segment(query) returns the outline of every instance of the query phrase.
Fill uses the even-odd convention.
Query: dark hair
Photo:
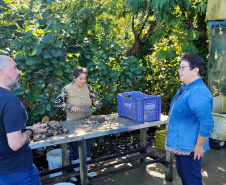
[[[197,67],[198,69],[199,67],[199,75],[201,76],[204,70],[205,66],[205,62],[199,55],[195,54],[185,54],[182,59],[181,61],[183,61],[183,60],[188,62],[191,70]]]
[[[73,76],[75,76],[75,78],[79,77],[82,73],[86,73],[84,74],[88,75],[88,70],[86,68],[80,67],[75,67],[74,71],[73,72]]]

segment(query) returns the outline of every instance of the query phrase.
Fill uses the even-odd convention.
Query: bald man
[[[45,128],[46,124],[38,125],[34,125],[26,129],[26,123],[28,116],[26,111],[24,107],[20,102],[18,98],[11,92],[11,90],[20,86],[19,79],[21,72],[17,67],[17,65],[13,59],[7,56],[0,55],[0,185],[8,185],[12,184],[19,185],[40,185],[39,171],[33,163],[32,156],[32,151],[29,145],[29,141],[33,136],[34,133],[39,133],[47,131]]]

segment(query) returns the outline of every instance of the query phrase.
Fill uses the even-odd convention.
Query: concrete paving
[[[175,167],[175,161],[174,159],[173,176],[174,181],[170,182],[165,180],[165,166],[158,164],[153,164],[143,167],[132,170],[122,173],[100,180],[93,182],[92,185],[180,185],[182,184]],[[202,167],[203,185],[226,185],[226,148],[224,145],[220,150],[216,150],[212,149],[207,151],[203,157],[202,163]],[[160,156],[164,156],[165,152],[161,150],[151,147],[147,149],[150,151],[155,151],[156,155]],[[98,174],[105,172],[106,170],[98,172]],[[130,165],[129,163],[124,165]],[[119,167],[114,167],[117,168]]]

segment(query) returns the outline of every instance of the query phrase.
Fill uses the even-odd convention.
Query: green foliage
[[[178,68],[181,57],[186,53],[196,53],[206,59],[208,52],[208,46],[207,42],[205,17],[203,15],[206,10],[207,1],[189,0],[160,0],[162,1],[149,0],[146,8],[152,11],[146,12],[141,9],[137,13],[134,21],[135,33],[140,33],[139,38],[142,44],[138,53],[137,57],[147,68],[147,72],[145,77],[143,83],[148,85],[141,91],[151,94],[160,94],[162,97],[162,112],[167,113],[169,108],[169,105],[174,94],[181,84],[178,77],[177,66]],[[139,21],[149,13],[151,16],[145,21],[141,22]],[[135,46],[137,39],[135,37],[134,46]],[[156,26],[154,26],[154,22],[156,22]],[[139,25],[146,25],[142,27]]]
[[[88,81],[92,86],[98,98],[104,103],[104,107],[96,113],[101,114],[117,112],[117,92],[141,91],[147,94],[160,94],[162,98],[162,110],[166,113],[173,95],[181,84],[178,78],[177,69],[180,59],[184,53],[194,52],[206,57],[208,47],[199,41],[200,37],[205,38],[198,28],[205,23],[203,16],[206,10],[206,1],[188,0],[163,0],[159,1],[149,0],[127,0],[123,1],[115,0],[105,0],[97,1],[89,0],[67,1],[53,1],[41,0],[42,5],[31,8],[21,2],[13,4],[7,1],[0,2],[0,53],[13,57],[22,71],[21,82],[22,88],[15,90],[16,95],[24,102],[28,102],[29,124],[39,121],[44,115],[50,115],[52,119],[64,120],[64,115],[53,106],[53,102],[64,86],[72,81],[72,71],[76,65],[87,67],[89,71]],[[132,15],[134,19],[134,29],[138,32],[141,43],[138,55],[126,57],[126,53],[134,43],[135,36],[131,24]]]

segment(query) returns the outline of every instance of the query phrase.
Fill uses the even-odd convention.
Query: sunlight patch
[[[208,175],[207,171],[203,171],[202,174],[203,177],[208,177]]]
[[[165,178],[165,173],[161,173],[157,171],[154,171],[149,168],[146,167],[146,171],[151,175],[154,177]]]
[[[225,172],[225,169],[221,167],[218,167],[219,170]]]

